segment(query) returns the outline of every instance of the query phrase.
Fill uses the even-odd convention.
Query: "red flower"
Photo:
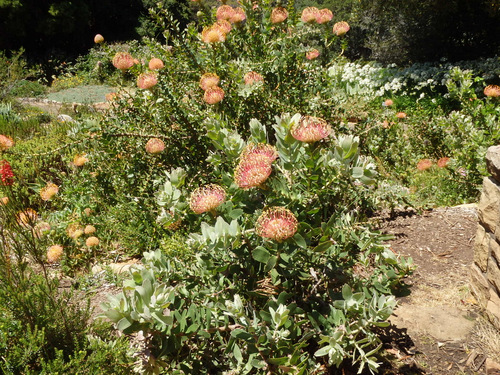
[[[14,180],[14,175],[11,167],[9,162],[6,160],[2,160],[0,163],[0,174],[1,180],[3,185],[9,186],[13,184]]]
[[[213,211],[225,201],[226,197],[226,192],[220,185],[210,184],[205,186],[195,189],[191,195],[190,200],[190,206],[191,210],[197,214]]]
[[[292,127],[291,131],[291,135],[296,139],[303,142],[310,143],[318,141],[327,137],[331,134],[332,130],[330,125],[324,120],[320,118],[311,116],[304,116],[300,119],[299,123]]]
[[[256,232],[259,236],[280,242],[291,237],[296,233],[298,226],[298,221],[292,212],[284,207],[272,207],[263,211],[263,212],[257,220],[256,225]]]

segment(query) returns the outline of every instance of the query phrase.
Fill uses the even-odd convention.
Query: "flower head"
[[[431,160],[427,159],[421,159],[417,164],[417,169],[421,171],[424,171],[432,167],[433,164]]]
[[[326,23],[332,20],[333,18],[333,14],[331,10],[326,8],[318,11],[316,18],[317,23],[320,24]]]
[[[220,79],[218,75],[213,73],[204,73],[200,79],[199,86],[205,91],[210,88],[218,85],[220,81]]]
[[[261,186],[268,178],[272,172],[272,167],[268,155],[253,155],[253,156],[241,159],[235,170],[234,176],[235,182],[239,188],[246,190],[255,187]]]
[[[86,246],[90,247],[94,247],[99,245],[100,241],[97,237],[93,236],[86,238]]]
[[[210,104],[214,104],[218,103],[223,100],[225,94],[223,89],[217,86],[213,86],[215,87],[211,87],[206,90],[203,98],[206,103]]]
[[[278,158],[278,153],[275,147],[271,145],[262,143],[259,144],[249,143],[243,150],[240,156],[240,163],[244,162],[246,163],[255,159],[259,159],[264,157],[270,165],[273,162]]]
[[[76,223],[72,223],[67,227],[66,231],[69,237],[75,239],[79,238],[80,236],[84,234],[84,229],[80,224]]]
[[[1,160],[0,163],[0,172],[1,184],[7,186],[9,186],[13,184],[14,180],[14,176],[10,163],[6,160]]]
[[[386,107],[394,105],[393,104],[393,100],[389,99],[387,99],[381,104]]]
[[[73,164],[78,167],[80,167],[87,163],[89,160],[86,156],[86,154],[81,154],[83,155],[77,155],[74,157]]]
[[[256,225],[256,232],[259,236],[280,242],[295,235],[298,227],[298,221],[291,211],[284,207],[272,207],[264,210],[257,220]]]
[[[289,14],[288,13],[287,9],[283,7],[277,7],[272,9],[270,19],[272,24],[275,24],[283,22],[287,19]]]
[[[229,20],[231,23],[235,23],[237,24],[244,21],[246,19],[246,15],[244,10],[240,7],[236,8],[234,8]]]
[[[162,60],[158,58],[153,58],[149,61],[148,67],[152,70],[156,70],[164,68],[165,65],[164,64]]]
[[[245,86],[246,85],[252,85],[259,82],[263,82],[264,80],[263,76],[257,72],[251,71],[247,73],[246,73],[244,77]]]
[[[0,199],[0,205],[7,205],[9,201],[9,198],[6,196],[2,197]]]
[[[3,151],[4,151],[10,148],[14,145],[14,142],[11,137],[6,136],[4,135],[0,135],[0,152]]]
[[[226,34],[226,35],[231,31],[232,27],[231,23],[229,21],[222,19],[215,22],[214,26],[216,26]]]
[[[403,119],[407,117],[407,114],[404,112],[398,112],[397,114],[396,112],[396,117],[400,119]]]
[[[316,49],[312,49],[306,53],[306,59],[311,60],[316,59],[320,54],[320,52]]]
[[[38,217],[38,215],[36,211],[30,208],[28,208],[23,211],[20,211],[17,215],[16,219],[18,224],[23,227],[28,228],[33,226]]]
[[[317,19],[319,15],[319,9],[315,7],[307,7],[302,11],[301,20],[306,23],[311,23],[316,22]]]
[[[163,152],[165,148],[165,144],[164,143],[161,139],[155,138],[150,138],[147,142],[145,146],[146,153],[147,152],[151,154],[157,154]]]
[[[92,225],[86,225],[84,229],[84,234],[88,235],[90,234],[94,234],[96,232],[96,228]]]
[[[296,139],[303,142],[310,143],[318,141],[327,137],[331,134],[332,130],[331,126],[324,120],[320,118],[311,116],[303,116],[300,120],[296,125],[292,127],[291,131],[291,135]]]
[[[216,16],[217,20],[225,20],[229,21],[231,18],[234,12],[233,8],[231,6],[227,5],[223,5],[219,7],[218,7],[216,12]]]
[[[157,76],[155,73],[150,72],[148,73],[144,73],[140,74],[137,80],[137,86],[141,89],[149,89],[154,86],[158,83]]]
[[[445,168],[448,164],[450,160],[450,158],[448,157],[441,157],[437,162],[437,166],[441,168]]]
[[[42,200],[47,201],[49,200],[58,193],[59,189],[59,188],[56,184],[52,183],[48,183],[47,185],[40,190],[40,195],[42,199]]]
[[[225,201],[226,197],[226,193],[224,189],[220,186],[215,184],[211,184],[204,186],[200,187],[194,190],[191,195],[189,204],[192,211],[197,214],[213,211]]]
[[[348,23],[344,21],[342,21],[334,24],[333,29],[333,33],[337,35],[338,36],[342,36],[346,34],[350,29],[350,27]]]
[[[132,67],[135,63],[134,59],[129,53],[125,52],[117,52],[112,60],[112,63],[116,68],[121,70],[124,71]]]
[[[223,28],[216,24],[212,25],[212,26],[204,28],[202,32],[202,38],[203,42],[208,43],[224,42],[226,38],[226,34],[223,29]]]
[[[496,85],[489,85],[485,87],[484,91],[484,95],[488,97],[500,97],[500,86]]]
[[[94,43],[99,44],[104,42],[104,37],[100,34],[96,34],[94,38]]]
[[[55,263],[61,260],[61,259],[63,255],[63,247],[60,245],[53,245],[48,248],[47,253],[47,255],[46,253],[48,263]]]

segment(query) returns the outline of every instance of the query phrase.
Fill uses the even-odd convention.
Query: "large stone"
[[[481,195],[480,202],[478,206],[478,216],[479,220],[487,230],[495,234],[496,229],[500,227],[500,186],[492,177],[488,177],[483,180],[483,189]],[[500,228],[498,233],[500,234]]]
[[[470,273],[471,279],[471,290],[476,299],[477,299],[478,303],[482,308],[486,308],[487,303],[489,299],[490,292],[489,291],[489,284],[487,279],[483,272],[476,265],[472,265]]]
[[[490,289],[490,298],[489,300],[485,311],[489,319],[492,323],[498,329],[500,329],[500,298],[494,289]]]
[[[486,273],[488,260],[490,255],[490,236],[480,223],[477,230],[475,239],[474,252],[474,262],[481,270]]]
[[[495,179],[500,182],[500,145],[496,146],[492,146],[488,148],[486,155],[486,162],[488,170]]]
[[[500,294],[500,267],[496,260],[491,257],[488,262],[487,277],[491,285],[493,285],[496,289],[497,294]]]
[[[500,245],[498,237],[495,239],[497,240],[493,239],[494,240],[490,242],[490,250],[491,254],[498,264],[500,264]]]

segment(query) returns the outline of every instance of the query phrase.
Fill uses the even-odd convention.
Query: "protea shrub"
[[[155,73],[151,72],[146,72],[148,73],[144,73],[140,74],[137,80],[137,84],[138,88],[143,89],[149,89],[155,86],[158,82],[157,76]]]
[[[20,211],[17,215],[16,219],[18,224],[23,227],[28,228],[29,228],[33,227],[38,217],[37,213],[34,209],[28,208],[23,211]]]
[[[271,145],[262,143],[260,144],[249,143],[243,150],[240,156],[240,162],[246,163],[253,160],[257,160],[264,157],[270,165],[274,161],[278,158],[278,153],[275,147]]]
[[[433,164],[431,160],[429,159],[421,159],[417,164],[417,169],[420,171],[424,171],[431,168]]]
[[[268,179],[272,172],[272,167],[268,157],[264,155],[256,156],[249,158],[240,160],[240,161],[235,170],[234,177],[235,182],[239,188],[245,190],[256,187],[261,187],[266,180]]]
[[[91,236],[86,239],[85,243],[87,247],[94,247],[99,245],[100,241],[97,237],[93,236]]]
[[[226,193],[224,189],[220,186],[215,184],[211,184],[197,188],[193,191],[190,197],[189,205],[192,211],[197,214],[201,214],[207,212],[215,212],[216,208],[220,206],[226,199]]]
[[[306,59],[311,60],[316,59],[318,56],[319,58],[320,52],[316,49],[315,49],[308,51],[306,54]]]
[[[333,19],[333,15],[332,11],[326,8],[319,10],[317,14],[316,21],[319,24],[323,24],[328,22],[332,20]]]
[[[217,24],[214,24],[214,25],[204,28],[202,32],[202,41],[209,44],[220,42],[224,42],[226,38],[226,33],[225,33],[223,28]]]
[[[100,34],[96,34],[94,38],[94,43],[99,44],[104,42],[104,37]]]
[[[256,225],[256,233],[261,237],[280,242],[294,236],[297,231],[298,225],[298,221],[292,212],[288,209],[284,207],[271,207],[264,210],[257,220]]]

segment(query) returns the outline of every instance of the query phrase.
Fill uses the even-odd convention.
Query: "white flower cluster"
[[[394,65],[384,66],[378,63],[346,62],[340,62],[335,64],[327,70],[334,86],[343,88],[348,95],[367,95],[372,99],[390,94],[408,95],[421,95],[423,91],[432,91],[438,88],[445,89],[452,70],[457,68],[473,71],[475,76],[479,76],[487,81],[500,76],[500,57],[453,63],[442,62],[438,63],[418,63],[406,68],[399,68]]]

